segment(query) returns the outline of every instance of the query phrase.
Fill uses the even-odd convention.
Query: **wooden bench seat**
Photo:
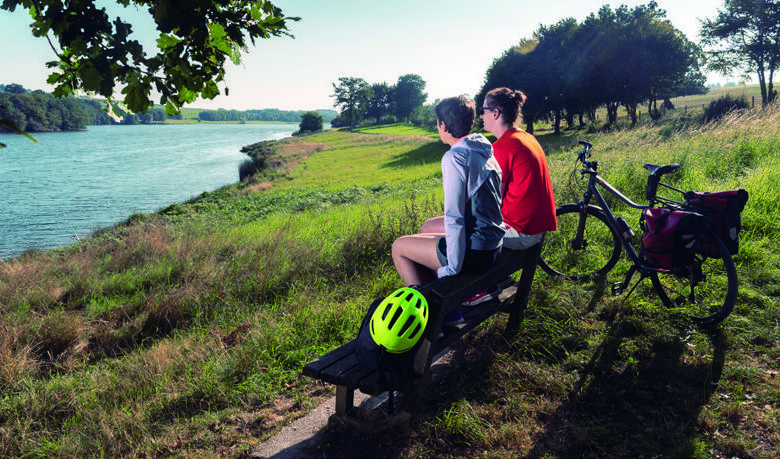
[[[396,385],[395,390],[404,393],[402,408],[414,414],[420,407],[431,376],[431,365],[435,356],[497,312],[501,310],[510,314],[506,331],[514,334],[526,307],[540,252],[541,245],[538,244],[526,250],[516,251],[504,248],[498,261],[490,271],[480,275],[461,275],[445,277],[419,288],[429,305],[429,321],[422,338],[411,352],[415,352],[414,372],[405,380]],[[388,390],[378,372],[361,365],[358,361],[354,352],[356,342],[353,340],[327,353],[304,366],[303,371],[305,375],[337,386],[336,407],[337,414],[347,414],[353,409],[355,389],[369,395],[378,395]],[[472,307],[462,307],[462,303],[477,293],[488,289],[511,274],[522,270],[514,296],[502,301],[493,301]],[[459,306],[465,321],[457,326],[444,328],[444,337],[438,338],[445,314]]]

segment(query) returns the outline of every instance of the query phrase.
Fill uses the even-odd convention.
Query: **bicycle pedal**
[[[612,284],[611,289],[613,295],[615,296],[619,295],[623,292],[624,288],[624,286],[623,282],[616,282]]]

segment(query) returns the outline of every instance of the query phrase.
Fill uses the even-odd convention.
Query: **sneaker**
[[[507,277],[507,278],[497,283],[496,285],[503,290],[508,288],[514,285],[515,284],[515,280],[510,276]]]
[[[465,321],[459,309],[456,308],[445,315],[443,322],[443,326],[448,327],[455,326],[464,322]]]
[[[481,292],[474,296],[469,300],[463,303],[464,306],[475,306],[492,300],[500,295],[502,288],[497,285],[490,291],[485,291]]]

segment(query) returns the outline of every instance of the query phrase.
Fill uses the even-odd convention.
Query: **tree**
[[[299,126],[300,133],[309,132],[314,132],[322,130],[323,124],[323,116],[316,112],[310,111],[303,114]]]
[[[5,86],[4,91],[13,94],[23,94],[28,91],[21,85],[19,84],[13,83]]]
[[[630,9],[623,5],[615,11],[606,5],[579,24],[572,18],[564,19],[551,26],[541,26],[534,34],[533,38],[525,40],[496,59],[486,74],[485,83],[477,99],[481,101],[488,90],[501,86],[522,90],[528,98],[523,108],[523,117],[531,133],[535,121],[543,117],[554,116],[555,131],[559,130],[561,120],[565,119],[571,128],[574,124],[574,117],[579,114],[581,127],[584,114],[594,118],[596,107],[606,106],[608,124],[615,124],[620,105],[626,108],[634,124],[638,120],[637,111],[638,104],[646,102],[658,115],[657,100],[705,90],[702,83],[704,78],[699,69],[700,49],[688,40],[664,18],[666,13],[652,1],[647,4]]]
[[[96,5],[96,0],[3,0],[0,8],[11,11],[21,6],[29,11],[33,36],[47,38],[59,60],[46,64],[55,69],[46,81],[55,86],[54,95],[61,98],[79,90],[99,94],[111,101],[118,84],[124,97],[124,103],[132,112],[144,112],[154,104],[149,97],[154,89],[169,114],[178,113],[183,104],[192,102],[199,97],[212,99],[221,92],[218,85],[225,77],[225,62],[229,59],[238,65],[248,41],[254,44],[256,39],[287,35],[287,21],[300,18],[288,17],[268,0],[197,0],[189,1],[167,0],[113,0],[123,6],[134,5],[147,8],[160,32],[156,42],[157,53],[149,56],[139,42],[131,38],[132,26],[118,17],[111,21],[105,9]]]
[[[375,83],[371,85],[372,94],[367,103],[367,108],[365,116],[369,118],[375,118],[375,124],[380,124],[381,119],[385,116],[390,114],[392,103],[392,97],[394,89],[384,82],[382,83]]]
[[[395,108],[395,112],[399,119],[409,121],[409,117],[413,110],[423,104],[427,98],[427,94],[423,92],[426,85],[425,81],[418,75],[414,74],[407,74],[399,77],[393,93],[393,103]]]
[[[735,70],[743,72],[745,76],[755,73],[758,77],[763,105],[774,101],[773,75],[780,65],[780,0],[725,0],[723,10],[719,10],[716,18],[703,20],[700,34],[703,44],[710,48],[708,52],[708,67],[725,75],[729,75]]]
[[[504,52],[500,57],[495,59],[486,74],[485,81],[476,101],[482,106],[486,94],[489,90],[499,87],[507,87],[523,91],[527,97],[527,102],[523,105],[522,114],[523,120],[526,124],[526,129],[529,133],[533,133],[533,127],[535,122],[543,117],[549,111],[547,102],[548,96],[548,87],[545,81],[549,73],[542,65],[543,55],[534,52],[538,44],[538,35],[532,39],[523,40],[516,46]]]
[[[338,86],[332,82],[334,93],[331,97],[335,97],[334,107],[342,107],[341,118],[349,123],[350,130],[354,129],[357,123],[362,119],[367,107],[368,100],[371,96],[371,88],[367,82],[362,78],[354,77],[340,77]]]
[[[427,127],[432,129],[436,129],[436,117],[434,109],[435,105],[439,101],[435,101],[432,105],[422,105],[416,108],[415,109],[410,116],[410,122],[416,126]]]

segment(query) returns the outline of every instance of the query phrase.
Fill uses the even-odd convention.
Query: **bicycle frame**
[[[576,247],[583,242],[585,221],[587,217],[587,208],[593,198],[605,216],[609,225],[615,229],[623,248],[626,252],[631,262],[631,266],[628,271],[623,282],[613,284],[612,289],[613,294],[620,293],[630,282],[634,274],[638,271],[641,276],[640,281],[647,277],[651,272],[669,272],[669,270],[645,265],[631,243],[630,239],[623,235],[624,230],[618,223],[618,219],[614,214],[599,190],[598,186],[602,187],[625,204],[632,208],[642,210],[652,207],[651,205],[643,205],[634,202],[605,180],[599,176],[597,170],[591,167],[580,169],[580,173],[588,175],[588,183],[587,188],[578,204],[580,208],[580,216],[576,236],[573,243]]]

